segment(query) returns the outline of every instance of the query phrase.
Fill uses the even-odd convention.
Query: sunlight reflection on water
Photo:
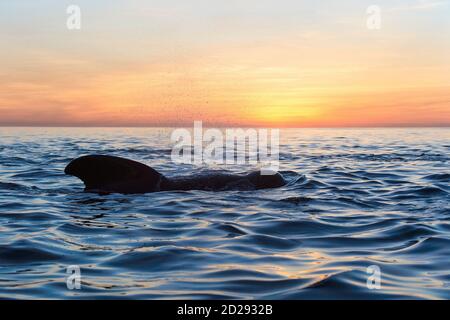
[[[242,192],[230,191],[217,193],[201,191],[165,192],[143,195],[107,195],[84,194],[81,182],[63,174],[64,165],[77,156],[93,153],[113,154],[141,161],[170,176],[189,174],[197,168],[189,165],[175,165],[170,160],[170,129],[88,128],[0,128],[0,297],[31,298],[79,297],[84,298],[120,297],[147,298],[320,298],[450,298],[448,260],[450,253],[449,167],[450,129],[287,129],[281,131],[281,170],[290,183],[279,189]],[[66,266],[81,265],[82,290],[71,291],[66,288]],[[380,290],[368,290],[366,267],[377,264],[382,270],[382,286]],[[241,172],[253,170],[248,166],[230,166],[228,170]]]

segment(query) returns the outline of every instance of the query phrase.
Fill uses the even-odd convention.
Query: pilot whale
[[[208,191],[239,190],[255,190],[281,187],[287,183],[279,172],[271,175],[262,175],[260,171],[253,172],[249,174],[240,175],[236,174],[220,173],[186,176],[170,178],[166,177],[154,169],[144,164],[131,160],[119,157],[106,155],[90,155],[80,157],[70,162],[65,169],[65,174],[77,177],[85,183],[85,192],[103,193],[140,194],[163,191],[203,190]]]

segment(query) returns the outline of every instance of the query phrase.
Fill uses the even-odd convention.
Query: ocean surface
[[[165,299],[450,299],[450,129],[289,129],[281,131],[280,154],[280,170],[289,182],[285,187],[271,190],[208,192],[204,191],[164,192],[141,195],[100,195],[83,193],[83,183],[76,178],[64,175],[63,169],[73,158],[92,153],[122,156],[146,163],[168,176],[189,174],[195,171],[226,170],[245,173],[254,169],[248,165],[206,168],[175,164],[171,160],[171,129],[81,128],[0,128],[0,298],[26,299],[102,299],[106,298]],[[81,269],[81,289],[69,290],[67,267],[76,265]],[[380,270],[380,287],[367,286],[374,283],[370,270]]]

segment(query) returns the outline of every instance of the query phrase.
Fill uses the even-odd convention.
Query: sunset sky
[[[207,125],[292,127],[381,126],[450,126],[450,0],[409,1],[385,0],[316,1],[280,0],[1,0],[0,5],[0,125],[105,126],[191,126],[194,120],[203,120]],[[71,3],[81,7],[81,30],[68,30],[66,9]],[[381,7],[381,30],[371,30],[366,27],[367,9],[371,4]]]

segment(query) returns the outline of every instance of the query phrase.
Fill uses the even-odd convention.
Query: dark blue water
[[[290,184],[275,190],[211,192],[165,192],[143,195],[107,195],[84,194],[81,181],[63,174],[64,167],[72,158],[91,153],[115,154],[144,162],[169,176],[192,172],[193,167],[175,165],[170,160],[170,129],[58,129],[0,128],[0,298],[194,298],[353,299],[408,298],[431,299],[450,298],[450,172],[449,167],[450,129],[327,129],[285,130],[281,132],[281,170]],[[66,285],[66,268],[71,265],[81,266],[81,290],[69,290]],[[367,267],[377,265],[381,271],[381,289],[369,289]],[[243,166],[227,168],[233,171],[249,171],[253,168]]]

